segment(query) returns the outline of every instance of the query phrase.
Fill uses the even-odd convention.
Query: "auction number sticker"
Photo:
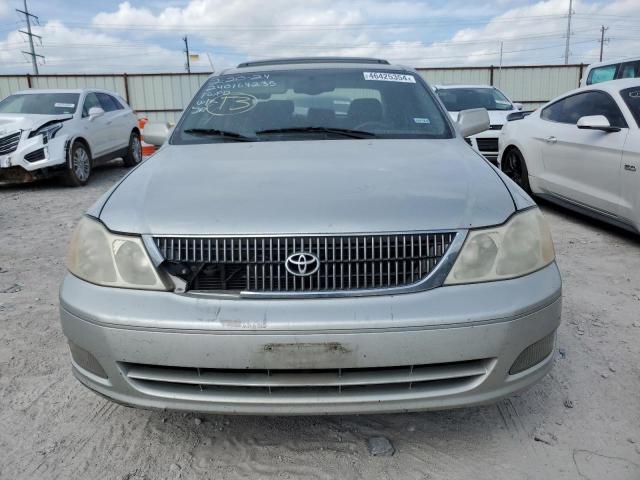
[[[406,83],[416,83],[415,77],[412,75],[394,73],[378,72],[363,72],[365,80],[386,81]]]

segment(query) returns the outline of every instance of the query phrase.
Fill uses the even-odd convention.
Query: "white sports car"
[[[140,137],[136,115],[123,99],[113,92],[95,89],[77,89],[73,90],[28,90],[15,93],[0,101],[0,184],[25,182],[53,175],[62,175],[70,186],[81,186],[86,184],[91,174],[92,166],[99,162],[121,157],[127,166],[137,165],[142,159]]]
[[[527,116],[514,114],[501,131],[499,161],[502,170],[526,191],[567,207],[640,233],[640,79],[624,79],[600,83],[566,93]]]
[[[497,165],[498,149],[498,139],[500,131],[505,123],[508,115],[521,110],[523,105],[517,103],[513,103],[504,93],[494,86],[486,85],[437,85],[432,88],[437,94],[447,110],[453,121],[457,121],[459,112],[463,110],[479,108],[485,108],[488,112],[490,120],[490,128],[484,132],[465,138],[468,144],[483,155],[492,163]]]

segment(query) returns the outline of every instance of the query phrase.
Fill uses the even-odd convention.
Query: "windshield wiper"
[[[290,133],[316,133],[333,134],[345,136],[351,138],[363,139],[376,137],[375,133],[371,132],[349,129],[344,128],[324,127],[292,127],[288,128],[270,129],[255,132],[256,135],[269,134],[276,134],[281,133],[285,134]]]
[[[251,137],[241,134],[237,132],[226,131],[217,129],[194,128],[184,130],[184,133],[195,135],[205,136],[220,137],[231,140],[236,141],[257,141],[256,137]]]

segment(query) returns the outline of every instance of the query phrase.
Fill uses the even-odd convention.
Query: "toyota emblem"
[[[285,265],[286,270],[291,274],[295,276],[308,276],[317,272],[320,266],[320,260],[316,255],[306,252],[297,252],[290,255],[286,258]]]

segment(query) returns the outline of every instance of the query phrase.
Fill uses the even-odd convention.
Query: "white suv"
[[[122,157],[126,166],[132,166],[142,161],[140,138],[136,115],[123,99],[113,92],[95,89],[77,89],[73,90],[28,90],[15,93],[0,102],[0,184],[26,182],[54,175],[62,175],[70,186],[81,186],[86,184],[91,174],[92,166],[99,162]]]
[[[522,105],[511,101],[504,93],[495,87],[487,85],[437,85],[433,88],[454,121],[457,121],[459,111],[478,108],[484,108],[488,111],[490,120],[490,129],[479,134],[465,138],[466,142],[483,155],[491,162],[497,165],[498,149],[498,140],[500,131],[507,120],[507,115],[522,110]]]

